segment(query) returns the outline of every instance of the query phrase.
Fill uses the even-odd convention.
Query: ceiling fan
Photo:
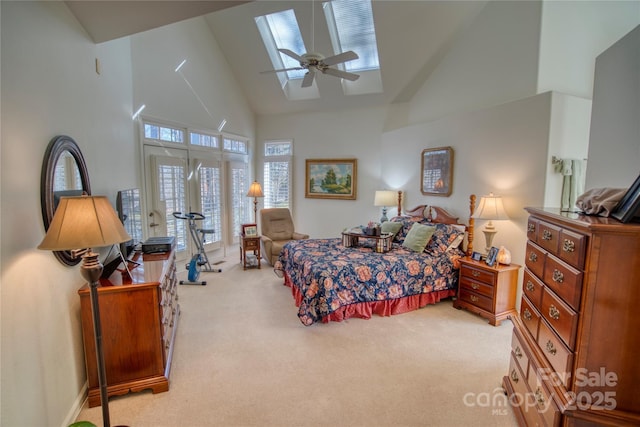
[[[307,87],[312,85],[316,72],[320,72],[323,74],[327,74],[353,81],[358,79],[360,75],[330,67],[333,65],[357,59],[360,57],[353,51],[348,51],[335,55],[326,58],[322,55],[318,53],[307,53],[299,55],[288,49],[278,49],[278,51],[298,61],[301,66],[275,70],[262,71],[261,73],[282,72],[292,70],[307,70],[302,82],[302,87]]]
[[[311,7],[312,12],[311,27],[312,51],[299,55],[288,49],[283,48],[279,48],[278,51],[294,59],[299,62],[300,66],[274,70],[262,71],[261,74],[294,70],[308,70],[305,74],[301,85],[303,88],[311,86],[317,72],[331,75],[352,81],[357,80],[360,75],[335,68],[331,68],[331,66],[360,58],[354,51],[347,51],[333,56],[325,57],[321,54],[313,52],[315,45],[315,1],[312,0]]]

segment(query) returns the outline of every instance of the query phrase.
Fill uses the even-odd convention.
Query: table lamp
[[[62,197],[56,210],[46,234],[38,249],[56,251],[85,249],[82,258],[81,275],[89,284],[97,362],[103,420],[104,427],[109,427],[110,423],[109,416],[106,374],[102,344],[102,334],[97,287],[103,268],[98,258],[98,254],[93,252],[92,248],[113,245],[132,240],[124,228],[115,211],[105,196],[80,196],[78,197]]]
[[[493,239],[497,231],[492,222],[494,220],[509,220],[503,205],[501,196],[497,196],[492,193],[488,195],[482,196],[477,209],[476,209],[471,217],[476,219],[489,220],[484,229],[482,230],[485,235],[486,245],[485,249],[487,253],[492,246]]]
[[[395,205],[397,196],[397,192],[390,190],[379,190],[375,192],[374,202],[374,206],[382,207],[382,216],[380,220],[381,222],[388,221],[387,215],[387,207]]]
[[[251,185],[247,194],[247,197],[253,197],[254,199],[254,221],[258,222],[257,221],[257,205],[258,203],[257,198],[260,197],[264,197],[260,182],[254,181]]]

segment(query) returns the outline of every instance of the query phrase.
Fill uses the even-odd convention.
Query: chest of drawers
[[[624,224],[612,219],[560,212],[556,209],[527,208],[529,215],[520,314],[512,318],[514,325],[509,371],[502,381],[521,425],[559,426],[640,425],[640,397],[637,392],[640,375],[640,364],[636,361],[640,349],[640,245],[640,224]]]
[[[101,279],[98,290],[104,349],[103,347],[109,397],[149,389],[156,393],[168,390],[171,361],[180,312],[178,301],[175,256],[174,252],[163,254],[135,255],[134,260],[140,264],[131,270],[132,278],[125,278],[118,270],[108,279]],[[85,285],[79,291],[86,366],[89,387],[88,402],[90,407],[99,406],[101,398],[98,377],[89,287]]]
[[[518,272],[521,266],[514,264],[509,265],[489,266],[483,262],[475,261],[470,258],[462,258],[460,262],[458,297],[454,302],[454,307],[459,309],[463,308],[480,315],[489,320],[490,324],[496,326],[509,316],[516,313],[516,297]]]

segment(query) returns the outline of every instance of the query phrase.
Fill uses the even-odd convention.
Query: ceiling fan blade
[[[358,80],[359,76],[360,75],[332,68],[327,68],[322,71],[325,74],[329,74],[335,76],[352,81]]]
[[[357,59],[360,57],[353,51],[347,51],[342,53],[323,59],[323,63],[328,66]]]
[[[305,62],[305,60],[300,56],[292,51],[288,49],[286,49],[282,48],[277,50],[282,53],[296,60],[301,63]]]
[[[279,69],[275,70],[271,70],[261,71],[260,74],[274,73],[281,72],[289,71],[294,70],[302,70],[305,68],[299,67],[293,67],[291,68]]]
[[[312,85],[315,75],[315,71],[311,70],[309,70],[305,75],[302,82],[302,86],[300,87],[308,87]]]

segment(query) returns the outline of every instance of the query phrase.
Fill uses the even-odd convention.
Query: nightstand
[[[465,309],[488,319],[491,325],[497,326],[508,316],[518,314],[515,307],[516,301],[518,271],[522,267],[516,264],[493,266],[488,266],[484,261],[475,261],[468,257],[460,259],[459,282],[457,299],[453,302],[456,309]]]
[[[243,266],[244,271],[245,269],[254,267],[249,263],[247,257],[247,252],[253,252],[253,254],[257,259],[257,264],[255,268],[261,269],[261,240],[260,236],[253,236],[249,237],[240,235],[240,262]]]

